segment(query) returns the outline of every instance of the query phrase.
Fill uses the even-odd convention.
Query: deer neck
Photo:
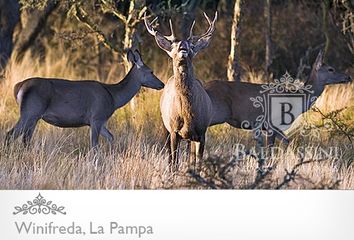
[[[136,66],[133,66],[125,77],[121,81],[116,84],[107,85],[107,88],[111,95],[114,101],[114,108],[116,109],[121,107],[128,103],[137,93],[140,89],[141,85],[138,78],[139,77],[136,71]]]
[[[324,86],[318,78],[317,73],[318,72],[312,71],[308,79],[305,84],[305,86],[306,86],[310,85],[313,92],[313,93],[310,94],[310,99],[314,99],[312,98],[315,97],[315,100],[321,95],[325,88],[325,84]],[[315,101],[311,101],[313,102],[310,102],[310,107],[313,103],[314,104]]]
[[[194,76],[192,62],[190,58],[185,58],[183,59],[179,59],[174,61],[173,63],[173,67],[175,84],[176,89],[183,92],[188,90],[192,87],[192,83],[194,79]]]

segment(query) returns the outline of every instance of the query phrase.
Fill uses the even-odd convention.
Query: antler
[[[209,27],[205,33],[200,36],[193,36],[193,30],[195,23],[195,21],[193,21],[193,22],[190,29],[190,34],[188,40],[193,42],[197,41],[202,38],[209,37],[212,35],[215,30],[215,24],[218,15],[216,11],[213,21],[210,20],[210,19],[204,11],[204,15],[209,24]]]
[[[148,31],[151,35],[156,36],[156,33],[160,34],[162,36],[168,40],[173,42],[174,41],[176,40],[173,28],[172,21],[170,18],[169,22],[171,34],[170,36],[165,36],[160,33],[152,27],[152,25],[158,18],[159,17],[154,18],[154,20],[153,21],[149,23],[146,16],[146,11],[144,14],[144,22],[146,27]]]
[[[174,33],[172,22],[171,18],[169,21],[169,22],[171,34],[170,36],[165,36],[165,38],[173,42],[174,41],[176,40]]]
[[[159,17],[155,17],[153,21],[149,23],[147,20],[146,13],[145,11],[144,16],[144,21],[146,28],[151,35],[155,36],[157,31],[153,29],[152,25],[158,18]]]

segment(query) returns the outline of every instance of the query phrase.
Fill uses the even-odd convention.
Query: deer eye
[[[334,69],[333,68],[329,68],[328,71],[332,73],[334,72]]]

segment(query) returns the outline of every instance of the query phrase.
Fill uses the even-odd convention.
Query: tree
[[[20,15],[18,2],[15,0],[0,0],[0,57],[0,75],[2,75],[8,61],[11,55],[13,48],[13,35],[15,27],[19,20]]]
[[[264,16],[266,20],[265,37],[266,42],[265,61],[265,72],[268,77],[269,73],[269,69],[273,59],[272,52],[272,23],[271,4],[271,0],[267,0],[265,1],[264,10]]]
[[[101,0],[98,6],[102,9],[103,13],[109,13],[113,15],[119,21],[123,23],[124,27],[124,34],[122,43],[123,45],[123,51],[130,49],[134,49],[138,48],[138,37],[137,24],[140,23],[143,17],[146,10],[145,1],[143,0],[136,0],[128,1],[129,6],[127,12],[122,12],[118,9],[116,1],[108,0]],[[81,1],[83,0],[73,3],[71,10],[70,10],[79,21],[84,23],[88,28],[92,30],[96,33],[98,38],[104,46],[113,52],[118,53],[120,52],[118,47],[111,43],[101,30],[99,26],[94,22],[89,14],[83,7],[85,1]],[[122,57],[123,62],[126,73],[130,68],[130,64],[125,57]]]
[[[122,12],[118,9],[116,1],[108,0],[101,0],[99,5],[103,12],[104,13],[109,13],[111,14],[124,24],[123,51],[124,52],[130,49],[138,49],[138,34],[137,26],[141,21],[147,9],[144,0],[133,0],[129,1],[129,7],[126,13]],[[84,1],[80,1],[73,4],[72,9],[77,19],[85,24],[89,28],[94,31],[97,35],[99,40],[109,49],[114,53],[119,53],[118,48],[111,43],[105,36],[98,26],[91,19],[88,13],[84,10],[83,5]],[[121,54],[125,71],[126,74],[131,66],[130,62],[125,58],[124,54]],[[137,102],[136,100],[137,94],[130,102],[131,107],[133,111],[136,109]]]
[[[145,0],[130,0],[128,12],[126,16],[119,12],[112,1],[102,0],[103,4],[103,8],[106,8],[108,12],[111,12],[115,16],[121,21],[123,22],[125,31],[124,35],[123,46],[124,51],[127,51],[129,49],[138,49],[138,34],[137,25],[142,19],[147,9],[145,5]],[[130,101],[130,105],[134,113],[137,106],[137,99],[139,96],[138,94]],[[127,58],[123,57],[123,61],[126,73],[128,72],[131,66]]]
[[[241,2],[241,0],[236,0],[234,7],[233,22],[232,21],[231,36],[231,47],[228,62],[228,67],[227,76],[229,81],[236,81],[240,82],[240,76],[239,55],[239,51],[238,47],[239,43],[240,24]]]
[[[322,14],[322,29],[325,36],[325,40],[324,55],[324,60],[326,60],[326,56],[330,45],[330,40],[328,28],[328,12],[330,5],[329,7],[330,2],[329,0],[325,0],[321,2]]]
[[[347,43],[348,48],[353,55],[354,53],[354,20],[353,13],[354,5],[353,1],[347,0],[332,0],[335,7],[334,8],[335,12],[339,11],[339,14],[335,14],[340,16],[336,17],[332,15],[335,19],[336,23],[341,29],[341,31],[344,36],[344,38]]]
[[[195,19],[195,14],[196,10],[200,3],[200,0],[196,0],[192,1],[188,1],[181,6],[183,15],[181,27],[182,39],[186,39],[188,38],[190,33],[189,31],[193,22]]]
[[[6,0],[0,0],[0,20],[1,24],[0,33],[0,74],[5,68],[8,60],[14,52],[15,53],[17,61],[21,60],[24,54],[36,39],[43,29],[49,16],[56,8],[60,2],[55,0],[51,1],[36,1],[36,2],[25,0],[18,1],[16,0],[4,1]],[[19,24],[19,30],[15,41],[13,38],[15,27]],[[20,3],[21,5],[21,12],[20,9]]]
[[[59,1],[54,0],[52,1],[38,1],[36,6],[32,4],[31,5],[32,1],[28,1],[22,0],[21,20],[21,24],[20,25],[21,29],[19,34],[16,40],[15,51],[16,55],[16,60],[19,61],[21,60],[24,54],[33,44],[37,37],[45,27],[48,18],[51,14],[59,5]]]

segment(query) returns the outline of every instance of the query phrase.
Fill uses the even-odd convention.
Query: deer
[[[257,84],[232,81],[215,80],[206,83],[205,88],[212,101],[214,114],[210,124],[210,126],[227,123],[233,127],[252,130],[256,127],[257,117],[262,115],[262,110],[253,106],[253,102],[249,99],[258,96],[263,89],[262,86],[265,84]],[[338,84],[351,82],[351,77],[343,73],[336,72],[334,68],[323,63],[323,51],[320,51],[312,67],[310,75],[304,85],[309,87],[312,93],[310,94],[309,99],[313,99],[310,103],[306,105],[302,112],[298,115],[294,116],[295,120],[301,113],[308,111],[315,102],[316,99],[321,95],[324,90],[326,85]],[[273,146],[276,138],[288,146],[289,140],[282,131],[289,129],[291,125],[281,130],[277,129],[269,138],[269,147]],[[260,135],[256,139],[260,145],[265,145]],[[264,130],[268,130],[270,126],[263,126],[259,126]],[[245,122],[251,123],[247,126],[241,123]],[[290,95],[288,101],[291,101]]]
[[[210,26],[205,33],[198,37],[193,35],[194,21],[189,30],[190,33],[188,39],[178,40],[175,36],[171,19],[169,22],[171,34],[170,36],[165,36],[151,26],[157,20],[157,16],[152,22],[148,22],[146,15],[144,16],[144,20],[147,31],[154,37],[157,44],[162,50],[166,52],[173,62],[173,76],[169,78],[163,91],[160,101],[160,109],[164,126],[169,134],[168,144],[169,146],[170,165],[177,169],[179,164],[177,161],[179,144],[181,140],[188,140],[190,162],[195,164],[202,159],[205,146],[205,139],[206,131],[211,121],[213,112],[212,107],[212,102],[204,88],[202,82],[195,77],[193,68],[192,59],[203,49],[207,48],[211,40],[212,35],[215,30],[215,23],[217,19],[217,11],[212,22],[204,12],[205,17]]]
[[[119,82],[115,84],[107,84],[92,80],[84,80],[74,81],[65,79],[47,78],[39,78],[41,77],[30,78],[18,83],[14,87],[14,94],[17,102],[20,107],[20,117],[16,124],[7,134],[5,140],[6,145],[22,135],[25,147],[29,144],[38,121],[41,119],[52,125],[63,128],[74,128],[86,126],[90,126],[90,138],[91,148],[97,148],[100,134],[112,144],[114,138],[111,132],[107,129],[106,124],[108,120],[117,109],[122,107],[130,101],[137,93],[141,87],[145,87],[159,90],[163,88],[164,84],[154,75],[152,70],[143,62],[139,51],[128,50],[127,55],[127,59],[131,64],[131,68],[125,77]]]

